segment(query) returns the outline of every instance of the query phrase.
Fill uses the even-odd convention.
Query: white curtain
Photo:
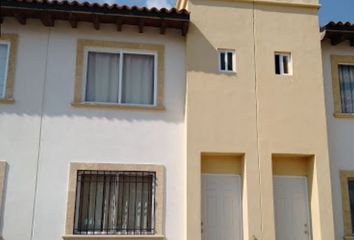
[[[75,232],[93,234],[142,234],[152,231],[152,199],[153,195],[152,188],[153,179],[152,175],[144,176],[140,173],[131,175],[121,174],[84,174],[79,177],[77,192],[77,196],[75,218]]]
[[[119,87],[119,63],[120,59],[119,54],[108,53],[88,52],[87,74],[86,97],[85,101],[95,102],[118,103]]]
[[[123,67],[122,92],[122,103],[137,104],[148,104],[150,105],[154,103],[154,56],[150,55],[124,54]]]
[[[0,44],[0,98],[6,97],[4,96],[6,85],[6,81],[5,76],[6,78],[6,73],[7,69],[6,69],[8,54],[8,45],[6,44]]]
[[[342,112],[345,113],[354,113],[354,65],[339,65],[339,69],[340,87],[341,100]]]

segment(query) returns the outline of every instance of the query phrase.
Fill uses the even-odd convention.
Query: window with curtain
[[[125,171],[120,172],[114,171],[91,171],[78,171],[77,182],[74,234],[79,234],[100,235],[104,234],[115,235],[145,235],[154,234],[155,225],[154,221],[155,189],[155,172],[137,172]]]
[[[5,43],[0,43],[0,98],[4,98],[5,97],[6,85],[7,72],[8,58],[9,48],[9,44]]]
[[[341,64],[338,66],[339,76],[340,91],[341,103],[341,109],[343,113],[354,113],[354,65],[347,65]]]
[[[349,180],[348,183],[350,204],[351,215],[352,231],[353,236],[354,234],[354,180]]]
[[[155,105],[155,54],[133,53],[121,51],[117,53],[90,51],[87,54],[86,84],[85,93],[85,102],[113,103],[118,104],[141,105]]]

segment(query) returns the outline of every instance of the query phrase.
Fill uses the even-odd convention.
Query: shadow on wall
[[[193,13],[191,16],[191,21],[188,35],[187,36],[187,53],[195,59],[200,59],[200,61],[187,62],[188,71],[193,72],[200,72],[212,74],[220,74],[218,70],[218,57],[217,48],[230,47],[222,44],[229,44],[230,40],[239,38],[240,34],[246,34],[245,37],[251,35],[253,31],[254,20],[257,21],[257,16],[262,15],[262,17],[268,14],[273,17],[275,13],[280,14],[278,19],[274,18],[277,23],[272,25],[270,21],[269,26],[264,26],[264,28],[270,28],[278,26],[284,13],[284,20],[293,18],[288,18],[288,16],[298,15],[302,17],[304,15],[317,16],[317,9],[293,7],[256,5],[254,7],[253,3],[225,2],[216,1],[192,0],[191,11],[200,16],[204,15],[209,17],[193,19]],[[219,27],[218,23],[225,22],[226,18],[228,21],[225,26],[229,28],[227,38],[224,34],[226,30],[217,31],[217,30],[210,32],[212,35],[212,42],[210,42],[211,38],[206,36],[203,31],[211,31],[211,29]],[[248,19],[241,19],[237,16],[229,19],[224,16],[235,14],[240,13],[241,15],[251,17]],[[198,47],[188,45],[189,42],[198,42]],[[250,40],[249,45],[253,48],[251,44],[254,40]],[[256,13],[252,13],[253,9],[255,9]],[[256,33],[257,35],[257,29],[255,29]],[[224,12],[224,15],[220,14]]]
[[[9,166],[6,162],[5,165],[5,172],[3,181],[2,198],[1,200],[0,198],[0,204],[1,202],[0,209],[0,240],[2,240],[1,236],[2,236],[4,220],[4,208],[6,199],[7,187],[7,177],[9,169]]]

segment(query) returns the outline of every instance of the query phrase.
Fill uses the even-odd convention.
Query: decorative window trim
[[[74,162],[70,163],[69,182],[67,208],[65,230],[64,240],[101,240],[105,239],[134,240],[165,240],[163,230],[163,221],[164,199],[164,167],[160,165],[136,164],[127,164],[105,163],[84,163]],[[111,171],[149,171],[156,172],[156,190],[155,222],[155,235],[73,235],[76,195],[77,173],[80,170],[88,170]]]
[[[13,97],[14,85],[14,81],[16,65],[16,60],[18,44],[18,35],[16,34],[4,34],[4,33],[0,35],[0,42],[5,42],[9,44],[9,53],[7,67],[7,71],[5,83],[5,96],[2,98],[0,98],[0,103],[6,104],[10,104],[15,102],[14,98]]]
[[[354,114],[348,113],[343,113],[342,111],[341,100],[340,89],[339,74],[338,65],[343,64],[354,64],[354,56],[331,55],[331,62],[332,82],[333,99],[334,103],[334,117],[339,118],[354,118]]]
[[[354,239],[354,237],[352,233],[352,228],[351,215],[350,202],[348,184],[348,180],[350,179],[354,179],[354,171],[346,171],[342,170],[341,172],[340,170],[340,178],[342,197],[342,207],[343,211],[344,231],[344,239]]]
[[[164,98],[164,46],[160,45],[139,43],[128,43],[108,41],[79,39],[77,43],[76,68],[75,85],[74,99],[71,105],[74,107],[99,108],[114,109],[146,110],[154,110],[160,111],[165,109],[163,104]],[[127,105],[112,103],[98,103],[82,102],[82,94],[84,85],[85,59],[85,49],[90,48],[120,49],[130,51],[142,51],[155,52],[157,57],[157,71],[156,78],[157,76],[156,97],[156,102],[154,106],[134,105]]]

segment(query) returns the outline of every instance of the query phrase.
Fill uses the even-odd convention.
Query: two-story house
[[[47,240],[51,239],[82,240],[114,239],[127,240],[262,240],[334,240],[330,169],[321,58],[321,49],[318,16],[318,0],[179,0],[176,9],[153,9],[103,4],[95,4],[61,1],[21,0],[3,0],[1,8],[0,74],[0,148],[2,197],[0,232],[4,240]]]
[[[108,235],[132,239],[161,239],[184,240],[185,186],[185,120],[184,116],[185,94],[185,35],[188,28],[189,13],[185,11],[151,9],[103,4],[105,5],[71,2],[28,1],[6,0],[1,2],[0,75],[0,149],[1,169],[7,174],[0,174],[3,188],[0,235],[6,240],[35,240],[90,239],[89,235],[103,236],[109,240]]]
[[[324,81],[326,101],[328,129],[329,145],[331,164],[333,203],[336,234],[336,239],[354,239],[354,135],[354,127],[353,123],[354,113],[354,32],[354,24],[349,22],[345,23],[338,22],[338,23],[331,22],[322,28],[322,45],[323,61]]]

